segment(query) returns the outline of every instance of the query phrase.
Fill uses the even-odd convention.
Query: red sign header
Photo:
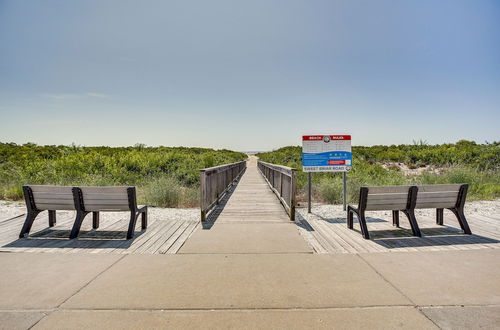
[[[330,140],[351,140],[351,136],[349,135],[304,135],[303,137],[303,141],[319,141],[323,140],[325,136],[329,136],[330,138]]]

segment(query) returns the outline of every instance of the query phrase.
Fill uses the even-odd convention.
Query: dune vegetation
[[[64,146],[40,146],[33,144],[18,145],[13,143],[0,143],[0,199],[15,200],[22,199],[22,184],[78,185],[134,185],[138,187],[139,203],[165,207],[188,207],[197,205],[199,197],[199,169],[243,160],[247,158],[246,154],[225,150],[217,150],[200,148],[170,147],[149,147],[142,145],[130,147],[98,147]]]
[[[480,144],[470,141],[462,140],[453,144],[429,145],[422,141],[409,145],[374,146],[370,147],[353,146],[353,169],[348,174],[348,200],[353,203],[358,200],[359,186],[376,185],[428,184],[449,183],[469,183],[468,200],[488,200],[500,198],[500,142]],[[312,177],[314,198],[323,202],[332,203],[342,203],[342,176],[338,173],[314,173]],[[257,155],[264,161],[301,169],[301,155],[302,150],[300,146],[289,146],[270,152]],[[306,200],[307,174],[297,171],[299,200]]]
[[[139,203],[164,207],[192,207],[198,205],[199,193],[199,169],[244,160],[247,156],[242,153],[226,150],[217,150],[201,148],[169,147],[149,147],[142,145],[127,147],[40,146],[30,143],[22,145],[10,143],[0,143],[0,199],[22,200],[22,184],[85,185],[134,185],[138,187]],[[369,147],[353,146],[353,169],[348,174],[348,186],[349,202],[357,201],[360,185],[384,185],[450,183],[470,183],[468,199],[474,200],[500,199],[500,142],[480,144],[469,141],[460,141],[453,144],[429,145],[421,141],[410,145],[375,146]],[[301,146],[290,146],[258,155],[263,161],[297,168],[299,200],[305,200],[308,174],[301,172]],[[313,178],[314,200],[330,203],[340,203],[342,199],[342,182],[340,173],[314,173]]]

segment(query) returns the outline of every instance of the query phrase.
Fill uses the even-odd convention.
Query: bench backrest
[[[408,208],[410,190],[410,186],[375,186],[371,187],[361,187],[360,204],[360,208],[367,210],[403,210]],[[366,198],[364,207],[362,208],[363,198]],[[362,191],[367,188],[367,193]]]
[[[416,204],[416,208],[454,208],[459,200],[461,188],[467,185],[457,184],[436,184],[434,185],[426,185],[418,186],[418,191]]]
[[[25,185],[23,188],[27,204],[37,210],[75,210],[75,204],[71,186],[60,186],[38,185]]]
[[[101,187],[78,187],[76,189],[81,191],[81,195],[84,211],[126,211],[131,210],[131,207],[129,195],[129,189],[133,195],[132,207],[136,208],[135,193],[135,187],[123,186],[109,186],[107,187],[103,186]]]

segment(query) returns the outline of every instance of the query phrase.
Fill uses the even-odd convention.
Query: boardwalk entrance
[[[246,171],[237,186],[218,218],[210,229],[198,229],[187,241],[178,253],[220,253],[224,254],[235,253],[313,253],[311,249],[300,235],[296,224],[290,221],[287,214],[274,193],[270,189],[262,175],[258,172],[256,156],[250,156]]]

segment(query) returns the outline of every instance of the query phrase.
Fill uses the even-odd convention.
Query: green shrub
[[[321,197],[323,201],[327,203],[332,204],[342,203],[343,198],[342,183],[337,180],[332,180],[324,179],[320,181],[317,188]]]
[[[359,187],[364,186],[447,183],[469,183],[468,200],[500,198],[500,142],[480,144],[470,141],[461,140],[455,144],[429,145],[424,141],[419,141],[411,145],[374,146],[370,147],[353,146],[353,170],[347,174],[348,180],[348,201],[354,203],[358,201],[359,195]],[[329,173],[314,173],[312,177],[313,189],[318,191],[318,195],[322,201],[330,203],[338,203],[342,201],[341,175]],[[300,146],[289,146],[271,152],[258,154],[263,161],[293,167],[301,170],[301,162],[302,150]],[[395,166],[385,168],[381,165],[390,162],[397,162],[406,164],[410,168],[414,169],[428,165],[444,170],[439,174],[424,171],[421,175],[411,175],[407,176]],[[298,170],[297,175],[297,185],[300,192],[305,191],[307,184],[307,174]]]
[[[160,206],[194,206],[198,203],[199,169],[245,160],[246,154],[225,150],[216,150],[203,148],[167,147],[148,147],[139,144],[133,147],[96,147],[64,146],[40,146],[30,143],[22,145],[11,143],[0,143],[0,199],[22,199],[21,187],[25,184],[80,185],[137,185],[140,196],[148,196],[149,204]],[[154,187],[156,181],[160,186]]]
[[[142,188],[144,199],[145,204],[164,207],[176,207],[180,204],[182,196],[182,188],[179,183],[179,182],[172,178],[168,177],[163,177],[152,181],[148,184]]]

